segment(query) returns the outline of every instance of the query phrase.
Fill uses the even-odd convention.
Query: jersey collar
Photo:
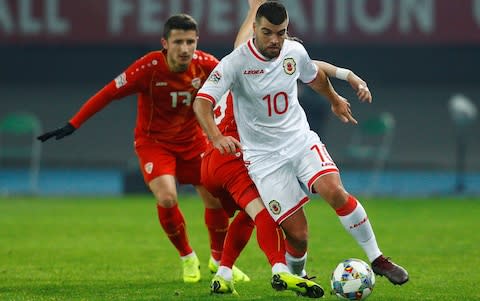
[[[252,37],[251,39],[247,41],[247,44],[248,48],[253,55],[254,57],[263,62],[268,62],[272,60],[262,55],[256,48],[253,41],[254,40]]]

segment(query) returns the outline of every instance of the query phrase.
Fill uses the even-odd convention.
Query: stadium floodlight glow
[[[472,123],[476,120],[478,111],[477,108],[473,102],[463,94],[455,94],[450,99],[448,105],[452,120],[455,126],[456,146],[456,180],[455,191],[458,193],[463,193],[465,189],[465,177],[467,145],[467,130]]]
[[[450,98],[449,105],[449,109],[451,117],[454,122],[456,126],[464,127],[469,125],[475,121],[478,112],[476,107],[474,103],[468,98],[462,94],[455,94]]]

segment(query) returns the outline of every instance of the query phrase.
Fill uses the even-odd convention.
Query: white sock
[[[371,262],[375,259],[382,254],[378,247],[374,233],[365,210],[361,204],[357,200],[357,205],[355,209],[349,214],[345,216],[339,216],[339,218],[344,227],[354,238],[362,248]]]
[[[193,250],[191,253],[184,256],[179,257],[183,260],[185,260],[192,257],[196,257],[196,254]]]
[[[232,269],[225,266],[220,266],[216,274],[217,275],[228,281],[232,281],[233,277],[233,273]]]
[[[307,253],[303,254],[305,255],[301,257],[295,257],[289,253],[287,252],[286,251],[285,256],[286,262],[288,267],[292,273],[301,277],[307,276],[306,275],[305,267],[307,258]]]
[[[289,269],[286,264],[280,263],[275,263],[272,267],[272,275],[277,274],[282,272],[291,273]]]

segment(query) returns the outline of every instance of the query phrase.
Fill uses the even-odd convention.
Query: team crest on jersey
[[[276,215],[280,214],[281,211],[281,207],[279,202],[275,200],[273,200],[269,202],[269,207],[272,213]]]
[[[145,171],[147,174],[151,174],[153,170],[153,163],[151,162],[149,162],[145,164],[144,167]]]
[[[220,81],[222,76],[221,76],[220,72],[216,70],[217,71],[212,72],[209,77],[208,80],[208,81],[212,82],[216,84]]]
[[[199,89],[201,86],[201,79],[197,77],[192,80],[192,85],[195,89]]]
[[[283,62],[283,65],[284,71],[286,74],[291,75],[296,71],[296,63],[294,59],[292,58],[285,58]]]

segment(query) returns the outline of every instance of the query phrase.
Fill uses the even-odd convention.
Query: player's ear
[[[168,43],[166,39],[162,37],[161,40],[162,47],[165,49],[168,49]]]

